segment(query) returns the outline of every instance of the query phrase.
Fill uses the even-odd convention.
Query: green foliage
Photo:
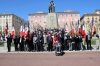
[[[96,40],[99,40],[100,42],[100,39],[94,38],[92,39],[91,40],[91,45],[96,45]],[[87,45],[85,41],[85,39],[83,39],[85,45]]]
[[[4,43],[0,43],[0,47],[4,47]]]
[[[4,47],[4,42],[2,43],[0,43],[0,47]],[[12,41],[11,47],[14,47],[14,41]]]

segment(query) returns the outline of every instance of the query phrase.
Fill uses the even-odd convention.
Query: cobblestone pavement
[[[0,66],[100,66],[100,51],[92,51],[90,52],[64,52],[66,53],[62,56],[55,56],[54,52],[49,52],[51,53],[47,52],[44,53],[40,52],[36,53],[30,52],[31,53],[26,52],[22,52],[18,53],[19,52],[11,53],[0,53]]]

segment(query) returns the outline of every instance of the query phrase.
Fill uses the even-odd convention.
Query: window
[[[68,19],[66,19],[66,22],[68,22]]]
[[[47,15],[44,15],[44,19],[46,16]]]
[[[64,17],[64,15],[61,16]]]
[[[30,22],[33,23],[33,21]]]
[[[67,13],[66,16],[67,18]]]
[[[39,21],[42,22],[42,20]]]
[[[33,16],[30,17],[33,18]]]
[[[58,22],[60,22],[60,19],[58,19]]]
[[[79,20],[75,19],[76,22]]]
[[[2,17],[5,18],[5,16]]]
[[[40,17],[41,19],[41,16]]]
[[[11,19],[8,20],[11,21]]]
[[[62,19],[62,22],[64,22],[64,19]]]
[[[59,17],[59,15],[56,16]]]
[[[96,18],[95,23],[98,23],[97,19]]]
[[[1,16],[0,16],[1,19],[3,17]]]
[[[37,16],[34,17],[37,18]]]
[[[72,17],[72,14],[71,15]]]
[[[37,20],[34,21],[37,22]]]
[[[74,21],[72,19],[71,17],[71,21]]]

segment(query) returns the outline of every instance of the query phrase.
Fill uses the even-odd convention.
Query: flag
[[[20,22],[20,36],[23,36],[23,24],[24,23]]]
[[[6,18],[6,26],[4,32],[7,36],[8,34],[8,22]]]
[[[83,38],[86,38],[85,26],[85,22],[83,20],[82,29],[82,34]]]
[[[24,38],[25,36],[25,24],[23,24],[22,35]]]
[[[26,36],[30,39],[31,39],[30,33],[29,22],[27,24],[27,32],[26,30],[27,34]]]
[[[67,34],[69,32],[68,28],[68,24],[66,22],[65,31]]]
[[[72,20],[71,29],[71,35],[74,36],[75,36],[75,30],[74,25]]]
[[[96,34],[96,28],[94,24],[94,18],[92,18],[92,30],[93,34]]]
[[[15,38],[15,28],[13,23],[12,28],[12,33],[11,31],[12,38]]]
[[[80,21],[78,19],[78,36],[82,35],[81,34],[81,30],[82,32],[80,25]]]

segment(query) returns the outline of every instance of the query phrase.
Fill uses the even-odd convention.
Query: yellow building
[[[20,23],[22,20],[23,24],[25,22],[24,19],[21,18],[13,14],[0,14],[0,29],[3,34],[6,24],[7,21],[8,23],[8,32],[11,33],[12,29],[12,25],[14,22],[14,24],[16,35],[19,35],[20,27]]]
[[[86,35],[89,31],[92,32],[92,17],[94,20],[94,24],[96,27],[96,33],[100,33],[100,10],[95,10],[94,13],[84,14],[80,19],[82,25],[83,21],[85,22],[85,27]]]

